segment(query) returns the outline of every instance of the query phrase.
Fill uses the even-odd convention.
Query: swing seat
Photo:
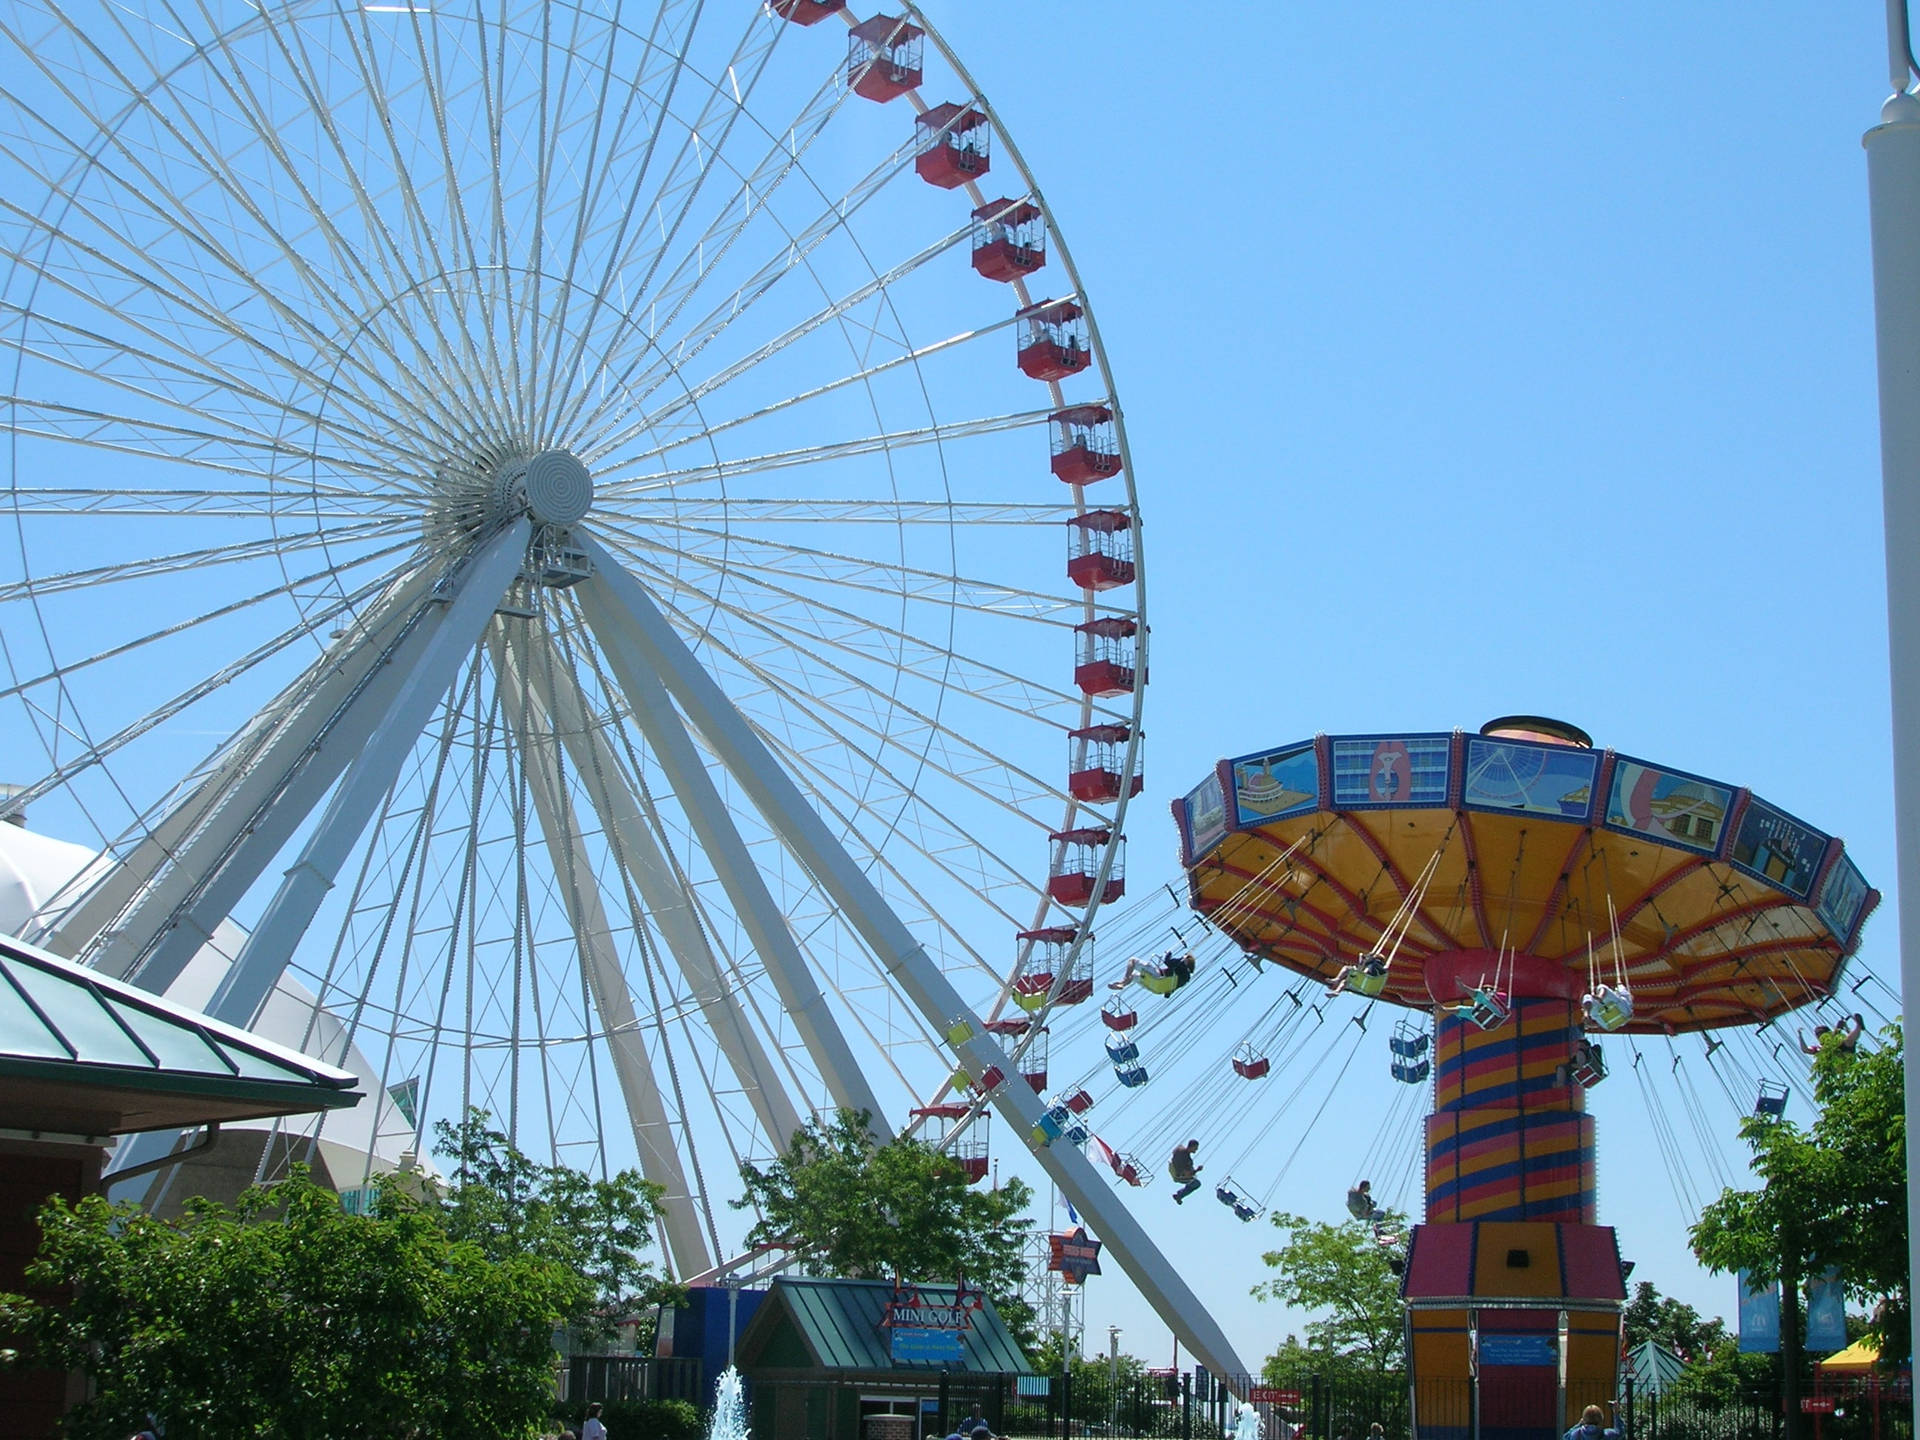
[[[1122,1086],[1130,1089],[1139,1087],[1147,1083],[1149,1077],[1145,1067],[1136,1064],[1123,1069],[1116,1069],[1116,1077]]]
[[[1429,1048],[1429,1036],[1423,1031],[1416,1030],[1404,1020],[1397,1024],[1389,1043],[1391,1054],[1398,1059],[1414,1062],[1426,1054]]]
[[[1384,957],[1376,953],[1367,952],[1358,957],[1346,981],[1344,990],[1370,999],[1378,997],[1384,992],[1388,977],[1388,963]]]
[[[1236,1057],[1232,1062],[1232,1067],[1236,1074],[1245,1079],[1254,1080],[1263,1078],[1270,1072],[1270,1059],[1263,1056],[1253,1060],[1248,1060]]]
[[[1154,995],[1164,997],[1172,995],[1180,986],[1181,982],[1174,977],[1150,973],[1142,973],[1135,976],[1135,982]]]
[[[1777,1118],[1783,1117],[1790,1091],[1786,1085],[1762,1080],[1759,1085],[1759,1091],[1753,1112],[1756,1117]]]
[[[1014,984],[1012,998],[1021,1009],[1029,1013],[1037,1012],[1045,1006],[1055,978],[1051,973],[1036,973],[1021,976]]]
[[[1103,1023],[1112,1031],[1123,1031],[1133,1028],[1137,1022],[1137,1011],[1127,1007],[1116,997],[1107,1002],[1100,1012]]]
[[[1616,1031],[1633,1019],[1634,1007],[1630,991],[1603,985],[1586,999],[1585,1012],[1589,1023],[1597,1029],[1607,1032]]]
[[[1083,1088],[1075,1091],[1064,1097],[1062,1103],[1072,1114],[1080,1115],[1093,1106],[1093,1098],[1088,1091]]]
[[[1035,1146],[1042,1149],[1047,1148],[1063,1133],[1067,1116],[1064,1107],[1057,1106],[1047,1109],[1029,1132]]]
[[[1228,1208],[1243,1222],[1252,1222],[1261,1212],[1262,1208],[1241,1193],[1241,1188],[1232,1177],[1228,1176],[1216,1185],[1215,1198]]]
[[[1465,1004],[1455,1007],[1454,1013],[1468,1020],[1482,1030],[1496,1029],[1510,1018],[1511,1009],[1505,996],[1483,987],[1474,987],[1470,992],[1470,998]]]
[[[1390,1072],[1394,1080],[1409,1084],[1419,1084],[1426,1080],[1431,1070],[1430,1062],[1425,1057],[1414,1062],[1397,1058],[1390,1063]]]
[[[1117,1177],[1126,1183],[1137,1188],[1144,1187],[1151,1177],[1151,1172],[1143,1172],[1138,1158],[1129,1154],[1115,1155],[1112,1167]]]
[[[1119,1040],[1110,1036],[1105,1046],[1110,1062],[1116,1066],[1124,1066],[1137,1061],[1140,1053],[1137,1043],[1131,1040]]]
[[[1574,1060],[1569,1066],[1569,1078],[1583,1089],[1590,1089],[1606,1078],[1608,1072],[1604,1061],[1596,1050],[1586,1057]]]

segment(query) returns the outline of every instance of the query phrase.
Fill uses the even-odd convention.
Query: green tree
[[[1690,1234],[1695,1255],[1717,1273],[1745,1270],[1754,1284],[1780,1283],[1783,1402],[1790,1437],[1801,1433],[1798,1393],[1802,1367],[1800,1293],[1806,1280],[1836,1266],[1854,1297],[1879,1302],[1873,1324],[1889,1356],[1904,1355],[1908,1301],[1905,1196],[1905,1145],[1900,1033],[1897,1025],[1885,1031],[1886,1045],[1874,1053],[1857,1053],[1829,1044],[1814,1061],[1816,1116],[1806,1130],[1791,1121],[1752,1116],[1741,1126],[1761,1188],[1726,1192],[1705,1208]]]
[[[1252,1289],[1254,1297],[1294,1305],[1319,1316],[1305,1326],[1309,1349],[1318,1355],[1344,1358],[1369,1374],[1382,1374],[1399,1366],[1403,1344],[1404,1326],[1399,1277],[1391,1269],[1389,1248],[1377,1242],[1373,1227],[1360,1219],[1331,1225],[1276,1211],[1271,1222],[1289,1236],[1280,1249],[1263,1254],[1263,1262],[1279,1274]],[[1404,1232],[1406,1217],[1390,1211],[1381,1228]]]
[[[339,1436],[409,1435],[425,1440],[533,1434],[552,1403],[552,1327],[591,1300],[590,1284],[561,1263],[522,1254],[492,1260],[476,1244],[451,1240],[429,1211],[395,1195],[380,1216],[352,1216],[301,1171],[282,1184],[247,1191],[232,1209],[197,1199],[178,1220],[162,1221],[94,1195],[72,1204],[56,1198],[41,1211],[42,1247],[27,1276],[39,1288],[71,1291],[71,1301],[45,1304],[4,1296],[0,1325],[26,1336],[37,1362],[87,1372],[93,1395],[67,1422],[77,1440],[119,1440],[157,1414],[172,1440],[323,1440]]]
[[[493,1260],[530,1255],[554,1261],[585,1278],[592,1288],[587,1301],[565,1319],[577,1342],[590,1349],[607,1344],[621,1320],[678,1298],[681,1289],[666,1280],[647,1256],[664,1191],[630,1168],[600,1181],[565,1165],[544,1165],[519,1152],[503,1133],[490,1128],[488,1111],[473,1109],[458,1126],[437,1121],[435,1153],[452,1163],[448,1186],[430,1188],[427,1195],[450,1239],[474,1243]]]
[[[1025,1247],[1034,1222],[1024,1214],[1032,1198],[1031,1188],[1016,1178],[994,1189],[976,1188],[953,1158],[918,1139],[898,1138],[881,1145],[872,1132],[868,1113],[842,1109],[827,1119],[816,1118],[794,1136],[788,1151],[765,1168],[743,1164],[740,1175],[746,1192],[733,1208],[755,1207],[760,1218],[748,1233],[748,1244],[783,1246],[815,1272],[841,1277],[953,1283],[960,1275],[984,1288],[1015,1337],[1030,1350],[1034,1342],[1034,1314],[1020,1295],[1025,1275]]]
[[[1682,1360],[1690,1362],[1704,1360],[1726,1336],[1726,1326],[1718,1317],[1702,1317],[1694,1307],[1671,1297],[1663,1296],[1652,1283],[1643,1281],[1636,1285],[1632,1296],[1623,1308],[1622,1319],[1625,1343],[1631,1349],[1651,1340],[1676,1353]]]

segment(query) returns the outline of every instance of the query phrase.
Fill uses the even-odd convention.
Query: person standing
[[[585,1418],[581,1428],[581,1440],[608,1440],[608,1429],[601,1419],[602,1407],[600,1403],[596,1402],[588,1405]]]

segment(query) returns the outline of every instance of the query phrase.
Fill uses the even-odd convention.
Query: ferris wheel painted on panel
[[[4,22],[5,573],[0,575],[5,754],[36,821],[98,851],[23,925],[23,937],[159,993],[200,976],[194,999],[229,1022],[305,1004],[305,1040],[354,1054],[377,1078],[368,1166],[469,1105],[487,1108],[524,1148],[591,1169],[638,1162],[668,1188],[667,1250],[680,1276],[713,1272],[738,1244],[724,1208],[740,1161],[768,1155],[819,1106],[867,1107],[882,1130],[997,1107],[1023,1137],[1043,1112],[1045,1014],[1086,999],[1093,916],[1124,889],[1122,822],[1139,782],[1146,629],[1138,505],[1112,380],[1079,282],[1036,185],[985,99],[917,10],[858,18],[838,3],[154,3],[150,7],[15,5]],[[1203,1358],[1238,1371],[1222,1339],[1077,1152],[1039,1155]]]

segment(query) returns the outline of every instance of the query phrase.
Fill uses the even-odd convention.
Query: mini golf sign
[[[897,1284],[882,1321],[889,1333],[889,1354],[893,1363],[958,1363],[965,1359],[966,1341],[975,1313],[983,1307],[981,1292],[960,1284],[952,1300],[929,1299],[916,1285]]]

